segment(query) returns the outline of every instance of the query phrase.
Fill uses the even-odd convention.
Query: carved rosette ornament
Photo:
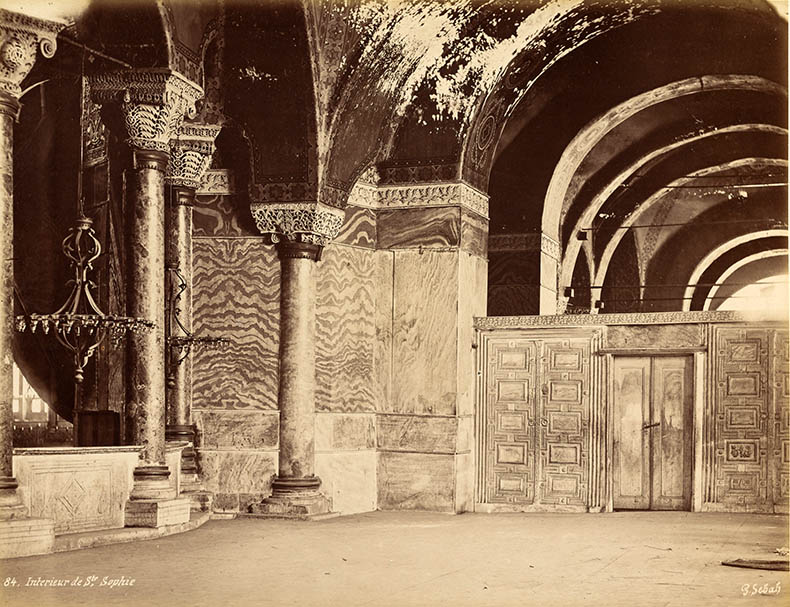
[[[259,231],[265,235],[269,235],[274,243],[285,241],[305,243],[321,246],[325,246],[338,235],[343,223],[345,215],[344,210],[317,203],[253,203],[250,208]]]
[[[172,185],[197,189],[201,186],[203,177],[209,166],[215,149],[214,142],[222,127],[218,126],[185,123],[180,128],[176,137],[170,141],[170,164],[166,182]]]
[[[123,114],[128,137],[127,142],[132,148],[169,153],[171,139],[176,137],[185,116],[192,119],[196,114],[195,102],[203,96],[203,89],[176,72],[166,68],[153,69],[137,69],[99,74],[91,78],[90,82],[92,98],[99,104],[119,103]]]
[[[39,50],[44,58],[50,58],[54,56],[57,46],[56,40],[58,33],[67,25],[64,23],[44,20],[6,10],[0,8],[0,90],[17,100],[21,94],[21,83],[33,67]]]

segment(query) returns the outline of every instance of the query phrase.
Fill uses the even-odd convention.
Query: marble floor
[[[378,512],[313,522],[298,522],[249,519],[211,521],[195,531],[166,538],[0,562],[3,581],[0,604],[12,606],[94,605],[98,606],[177,605],[224,607],[239,605],[371,606],[476,605],[482,606],[621,605],[658,606],[717,605],[788,605],[790,573],[724,567],[722,559],[772,557],[775,549],[788,545],[788,517],[771,515],[666,513],[445,515],[421,512]]]

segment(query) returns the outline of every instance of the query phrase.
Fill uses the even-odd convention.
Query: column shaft
[[[143,334],[130,334],[128,360],[127,407],[133,442],[143,446],[141,461],[149,465],[165,465],[165,369],[164,315],[165,303],[164,282],[165,226],[164,175],[167,164],[167,154],[162,152],[135,150],[135,166],[132,172],[134,199],[131,203],[128,268],[127,273],[127,306],[129,315],[153,321],[156,328]]]
[[[171,186],[170,199],[167,214],[167,233],[166,266],[169,271],[170,297],[180,289],[180,280],[183,279],[185,286],[177,301],[171,301],[171,306],[178,308],[177,313],[178,323],[174,318],[175,311],[170,308],[166,326],[170,329],[170,337],[183,337],[192,332],[192,285],[193,281],[192,258],[192,208],[195,192],[193,188]],[[179,355],[177,351],[170,353],[169,367],[167,421],[169,426],[185,426],[191,424],[192,384],[192,356],[187,356],[178,364]]]
[[[0,480],[12,477],[13,435],[13,410],[12,405],[13,383],[14,294],[13,257],[13,128],[18,102],[8,95],[0,92],[0,451]]]
[[[317,245],[283,242],[278,245],[281,265],[280,334],[280,368],[278,400],[280,411],[279,479],[294,479],[314,477],[315,331],[315,260],[320,249]],[[311,482],[305,486],[318,485]]]

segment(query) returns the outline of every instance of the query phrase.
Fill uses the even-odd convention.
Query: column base
[[[305,520],[330,514],[331,505],[328,499],[319,492],[320,482],[319,477],[308,477],[306,478],[276,478],[272,484],[273,492],[271,496],[264,499],[261,503],[250,505],[248,509],[248,513],[267,518],[281,518]]]
[[[177,499],[151,500],[145,499],[131,500],[127,502],[125,510],[125,527],[149,527],[156,528],[189,522],[191,509],[189,499],[179,498]]]
[[[182,474],[198,474],[196,454],[194,447],[196,430],[195,425],[166,425],[166,441],[171,442],[187,442],[191,444],[182,450],[181,465],[181,470]]]
[[[133,474],[134,483],[130,496],[130,501],[141,500],[168,500],[176,498],[177,493],[177,489],[169,484],[170,471],[166,465],[156,464],[158,465],[142,465],[135,468]]]

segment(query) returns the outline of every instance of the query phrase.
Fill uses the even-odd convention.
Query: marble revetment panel
[[[228,337],[231,343],[224,351],[205,350],[193,353],[193,407],[227,409],[276,409],[278,384],[279,286],[279,264],[274,248],[259,238],[212,239],[196,238],[194,242],[193,333],[198,336]]]

